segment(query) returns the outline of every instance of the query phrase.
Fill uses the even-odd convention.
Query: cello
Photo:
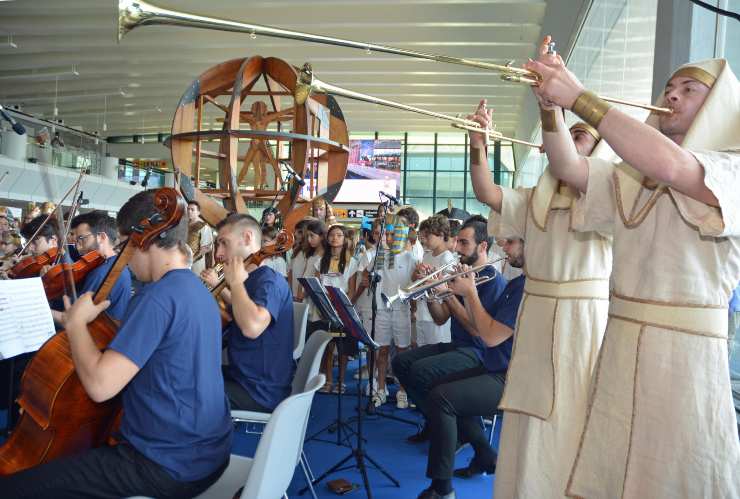
[[[23,375],[18,402],[23,411],[19,421],[8,440],[0,448],[0,475],[6,475],[104,444],[110,435],[120,410],[120,396],[101,403],[96,403],[90,399],[76,374],[67,334],[61,331],[48,340],[38,351],[29,363]],[[174,188],[160,188],[155,193],[156,212],[135,226],[108,273],[93,297],[93,302],[97,304],[105,300],[136,248],[145,249],[162,233],[178,224],[186,209],[186,203]],[[87,325],[89,332],[98,349],[105,349],[117,332],[118,324],[104,312]]]

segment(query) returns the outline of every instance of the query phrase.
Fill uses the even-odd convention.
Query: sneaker
[[[373,395],[372,398],[372,402],[373,404],[376,408],[386,403],[387,399],[387,390],[385,390],[381,392],[376,391]]]
[[[409,406],[408,397],[406,392],[402,390],[399,390],[396,395],[396,407],[399,409],[407,409]]]

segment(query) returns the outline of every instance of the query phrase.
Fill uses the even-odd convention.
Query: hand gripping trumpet
[[[462,271],[449,273],[442,278],[438,278],[442,273],[446,271],[451,267],[458,264],[457,262],[452,262],[436,270],[432,273],[416,281],[408,286],[399,288],[398,293],[390,297],[381,292],[381,297],[387,308],[391,307],[393,303],[400,300],[401,303],[406,303],[423,299],[434,300],[440,300],[446,298],[452,294],[449,290],[438,295],[434,295],[433,290],[437,287],[453,280],[463,275],[471,273],[477,273],[486,268],[492,266],[498,262],[507,258],[501,257],[487,262],[487,263]],[[494,274],[489,276],[480,276],[476,277],[475,284],[477,286],[495,278]]]

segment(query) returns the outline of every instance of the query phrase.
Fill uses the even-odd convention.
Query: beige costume
[[[495,480],[495,499],[518,498],[551,498],[564,497],[566,483],[576,452],[586,411],[590,380],[606,325],[611,265],[611,239],[594,232],[574,232],[571,227],[572,205],[577,197],[570,188],[558,188],[558,182],[547,170],[540,178],[536,187],[516,190],[504,188],[501,214],[491,213],[488,231],[502,237],[518,237],[525,240],[525,289],[514,336],[515,341],[507,375],[507,382],[500,406],[505,412]]]
[[[574,207],[574,227],[580,230],[595,230],[614,233],[614,261],[609,322],[595,372],[585,427],[567,489],[568,496],[588,498],[740,498],[740,448],[730,392],[727,353],[727,307],[730,294],[740,278],[740,85],[724,60],[710,60],[678,71],[716,80],[682,145],[696,157],[705,170],[705,183],[719,201],[720,208],[711,207],[664,186],[650,189],[640,173],[623,163],[617,165],[590,159],[587,191]]]

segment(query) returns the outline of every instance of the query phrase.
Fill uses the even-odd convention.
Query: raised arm
[[[502,202],[502,191],[500,187],[494,183],[489,168],[487,150],[487,143],[485,135],[482,133],[469,131],[470,143],[471,171],[471,177],[473,189],[477,199],[481,202],[487,205],[492,209],[500,213]],[[485,129],[490,128],[492,120],[492,110],[487,110],[486,105],[487,100],[483,99],[473,115],[468,116],[468,119],[476,121]]]
[[[542,75],[541,85],[532,88],[540,102],[573,110],[577,115],[596,128],[618,156],[646,176],[674,188],[692,198],[710,205],[718,206],[718,201],[704,183],[704,169],[692,154],[680,146],[686,131],[667,135],[621,112],[585,89],[579,80],[565,66],[559,55],[547,54],[546,47],[550,40],[549,35],[543,42],[538,60],[526,63],[524,67]],[[566,156],[558,154],[557,150],[550,151],[546,142],[546,150],[554,175],[559,176],[574,166],[579,170],[569,175],[577,176],[582,169],[577,162],[566,165]],[[675,113],[689,113],[688,109],[681,109],[678,103],[680,97],[667,88],[666,99],[671,107],[677,106]],[[581,190],[585,189],[583,174],[575,182],[569,182]],[[708,87],[695,90],[708,93]]]

